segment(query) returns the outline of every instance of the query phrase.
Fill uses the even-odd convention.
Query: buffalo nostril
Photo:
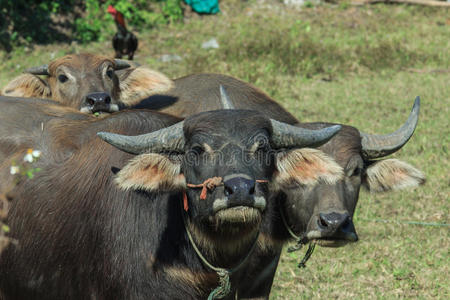
[[[323,216],[320,216],[317,222],[318,222],[319,227],[325,228],[329,226],[328,225],[326,221],[321,217]]]
[[[105,104],[110,104],[111,102],[111,97],[110,96],[106,96],[104,100]]]
[[[251,187],[249,191],[249,195],[254,195],[255,193],[255,187],[253,187],[255,186]]]
[[[350,217],[347,217],[344,221],[341,226],[342,229],[344,230],[349,227],[350,223]]]
[[[325,239],[345,240],[354,242],[358,239],[352,220],[351,216],[346,212],[342,213],[334,212],[329,213],[320,213],[317,217],[317,226],[314,230],[320,231],[320,238]]]
[[[89,105],[93,106],[95,104],[95,100],[92,98],[87,98],[86,100]]]
[[[231,187],[227,186],[224,187],[224,193],[226,197],[227,195],[227,197],[233,194],[233,189]]]
[[[239,197],[244,197],[253,196],[255,192],[255,180],[246,177],[246,174],[241,176],[228,176],[229,179],[224,180],[223,185],[224,183],[224,191],[226,196],[231,197],[231,196],[241,198]]]

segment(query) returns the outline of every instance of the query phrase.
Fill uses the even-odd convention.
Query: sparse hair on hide
[[[240,238],[230,238],[224,241],[220,234],[205,234],[205,231],[197,226],[192,222],[188,221],[187,224],[188,230],[190,231],[195,242],[202,252],[214,260],[218,258],[219,256],[224,255],[230,258],[235,256],[244,251],[248,250],[250,245],[254,240],[261,221],[259,216],[257,222],[253,224],[257,226],[251,226],[252,230],[248,231],[244,236],[241,232],[234,232],[233,237],[237,234]],[[220,226],[218,223],[216,227],[216,232]]]
[[[120,99],[123,104],[127,106],[132,106],[138,103],[142,100],[154,94],[165,92],[172,88],[174,84],[173,81],[161,73],[145,67],[136,67],[138,68],[125,70],[119,75],[120,89]]]
[[[277,160],[277,166],[278,172],[275,179],[276,184],[280,186],[288,186],[293,184],[312,185],[317,184],[320,180],[331,185],[343,177],[343,169],[335,161],[320,150],[308,148],[303,148],[290,151],[286,153],[278,155]]]
[[[1,93],[5,96],[15,97],[36,98],[51,98],[51,92],[50,88],[46,82],[39,77],[34,75],[28,74],[22,74],[11,81],[2,89]]]
[[[173,162],[163,155],[152,153],[147,154],[141,154],[130,161],[117,175],[115,179],[116,184],[123,190],[135,190],[158,191],[156,190],[169,191],[183,189],[186,187],[186,183],[184,175],[180,173],[180,165]]]
[[[398,190],[415,187],[425,183],[425,177],[422,172],[405,162],[395,159],[387,159],[385,160],[377,161],[368,167],[366,173],[366,179],[364,182],[364,187],[372,192],[382,192],[394,190]]]

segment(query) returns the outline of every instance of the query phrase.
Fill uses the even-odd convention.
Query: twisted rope
[[[203,183],[199,184],[193,184],[187,183],[186,186],[190,188],[202,188],[201,195],[200,193],[200,198],[201,200],[205,200],[207,195],[207,190],[212,190],[216,187],[222,185],[223,185],[222,178],[223,177],[213,177],[205,180]]]
[[[304,245],[308,243],[307,237],[303,236],[297,236],[292,230],[288,224],[281,206],[280,207],[280,212],[283,223],[288,232],[291,236],[296,242],[296,244],[295,245],[288,248],[287,251],[289,253],[300,250],[303,246]],[[315,243],[309,243],[309,245],[307,251],[305,255],[298,265],[299,268],[304,268],[306,267],[306,263],[312,255],[314,251],[315,247]]]
[[[257,243],[259,231],[248,253],[241,262],[233,268],[229,269],[221,268],[213,266],[202,254],[195,243],[191,234],[187,226],[186,214],[182,211],[183,222],[189,240],[200,260],[208,267],[216,272],[219,278],[219,285],[208,296],[207,300],[221,299],[225,298],[229,294],[231,290],[230,276],[236,271],[241,268],[248,259],[253,251]],[[223,185],[223,177],[213,177],[207,179],[201,184],[193,184],[187,183],[186,186],[190,188],[202,188],[200,199],[205,200],[207,196],[207,191],[213,189],[218,186]],[[188,212],[188,204],[186,192],[183,193],[183,209]],[[267,183],[269,180],[255,180],[259,183]]]
[[[215,189],[215,187],[223,185],[223,178],[221,177],[213,177],[206,179],[203,183],[199,184],[194,184],[188,183],[185,185],[189,188],[202,188],[201,195],[200,193],[200,198],[201,200],[205,200],[207,196],[207,191]],[[185,211],[189,210],[188,209],[188,204],[186,192],[184,192],[183,195],[183,206]],[[258,183],[266,183],[269,181],[267,180],[254,180]]]
[[[208,296],[207,300],[221,299],[225,297],[230,293],[231,289],[230,276],[239,269],[243,266],[253,252],[257,242],[259,235],[259,231],[250,249],[244,259],[239,262],[235,267],[227,269],[213,266],[202,254],[195,243],[187,225],[186,214],[182,212],[183,223],[189,240],[193,248],[200,259],[205,265],[211,269],[216,272],[219,278],[219,283],[218,287],[213,290]]]

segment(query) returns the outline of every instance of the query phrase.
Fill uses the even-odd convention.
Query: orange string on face
[[[207,190],[211,190],[218,186],[223,185],[222,178],[223,177],[213,177],[207,179],[201,184],[193,184],[187,183],[186,186],[190,188],[202,188],[201,195],[200,193],[200,198],[201,200],[205,200],[207,196]],[[188,212],[188,204],[186,192],[184,192],[183,195],[183,202],[184,210]],[[266,183],[269,181],[267,180],[256,180],[256,182],[261,183]]]

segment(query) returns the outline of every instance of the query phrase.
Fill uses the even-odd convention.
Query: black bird
[[[131,32],[127,30],[124,19],[123,14],[118,11],[110,4],[107,9],[107,12],[111,14],[115,21],[118,30],[112,39],[112,43],[115,50],[115,58],[122,58],[123,55],[128,55],[128,60],[133,60],[133,57],[138,45],[138,40],[136,36]]]

